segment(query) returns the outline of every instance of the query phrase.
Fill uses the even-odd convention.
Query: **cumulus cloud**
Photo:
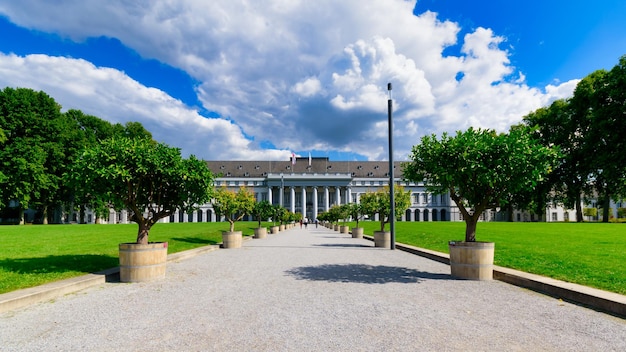
[[[131,121],[140,121],[153,135],[155,139],[180,148],[187,154],[193,154],[204,159],[215,159],[216,154],[225,159],[286,159],[290,153],[286,150],[262,150],[242,134],[241,128],[227,120],[218,118],[210,119],[203,117],[177,100],[157,89],[145,87],[122,72],[109,68],[99,68],[84,60],[55,57],[44,55],[31,55],[24,57],[0,54],[0,86],[22,87],[45,91],[62,105],[64,111],[68,109],[79,109],[86,113],[105,119],[114,123],[125,123]]]
[[[384,159],[386,155],[387,83],[392,82],[397,138],[395,145],[399,158],[405,157],[421,135],[478,126],[505,130],[529,112],[573,92],[575,81],[540,89],[526,86],[523,74],[510,64],[509,53],[501,48],[506,39],[486,28],[479,28],[459,39],[459,24],[440,20],[434,12],[413,15],[413,2],[401,0],[380,1],[374,0],[263,1],[223,0],[100,1],[64,0],[48,3],[32,0],[0,3],[0,12],[19,25],[56,34],[77,41],[100,36],[114,37],[146,58],[152,58],[185,71],[200,83],[196,90],[203,107],[220,115],[223,119],[207,119],[160,91],[144,87],[119,71],[94,67],[83,61],[48,57],[26,57],[2,56],[0,66],[23,61],[14,67],[26,82],[45,90],[69,106],[112,119],[140,119],[155,134],[195,154],[215,159],[287,158],[286,150],[332,150],[358,153],[370,159]],[[52,61],[62,64],[62,73],[73,72],[69,77],[47,80],[29,74],[26,70],[55,72]],[[444,55],[444,49],[458,45],[460,54],[456,56]],[[278,150],[262,150],[258,144],[266,140]],[[102,86],[118,90],[104,92]]]

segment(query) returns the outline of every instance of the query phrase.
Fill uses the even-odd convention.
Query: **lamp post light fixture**
[[[393,141],[393,134],[392,113],[393,107],[391,91],[392,89],[392,84],[389,82],[387,86],[388,90],[388,112],[389,146],[389,175],[390,209],[389,219],[390,225],[390,249],[393,250],[395,249],[395,210],[394,187],[394,176]]]

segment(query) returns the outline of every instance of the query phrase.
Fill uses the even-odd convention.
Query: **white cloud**
[[[0,86],[21,87],[44,91],[54,98],[64,109],[79,109],[86,113],[91,114],[115,123],[125,123],[131,121],[139,121],[152,132],[155,139],[180,148],[186,155],[191,154],[207,159],[285,159],[290,153],[286,150],[262,150],[244,137],[239,127],[224,119],[207,119],[185,106],[179,101],[157,89],[146,87],[117,70],[109,68],[98,68],[87,61],[42,55],[31,55],[24,57],[0,54]]]
[[[387,82],[392,82],[397,134],[396,149],[400,155],[406,155],[423,134],[464,129],[472,125],[503,130],[529,112],[572,92],[575,81],[539,89],[525,86],[524,75],[511,66],[507,52],[499,47],[505,39],[488,29],[480,28],[458,39],[459,26],[451,21],[440,21],[434,13],[412,14],[414,2],[400,0],[319,0],[315,1],[289,0],[262,1],[220,0],[105,1],[61,0],[50,3],[30,0],[0,4],[0,12],[22,26],[55,33],[77,41],[96,36],[114,37],[146,58],[152,58],[184,70],[201,83],[196,92],[205,108],[220,113],[225,119],[206,119],[160,91],[144,87],[119,71],[94,67],[83,61],[46,57],[0,57],[0,67],[10,66],[13,61],[24,61],[11,69],[17,70],[12,84],[39,86],[69,107],[75,107],[95,115],[120,120],[140,120],[154,133],[193,153],[210,158],[287,158],[286,150],[329,149],[359,153],[371,159],[386,159]],[[244,133],[258,141],[269,141],[281,150],[262,151],[256,143],[245,138]],[[461,45],[461,56],[443,56],[444,49],[452,45]]]

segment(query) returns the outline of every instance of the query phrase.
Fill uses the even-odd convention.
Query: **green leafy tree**
[[[373,218],[377,213],[379,217],[380,231],[385,231],[385,225],[390,222],[391,209],[390,188],[386,186],[374,192],[368,192],[362,195],[361,194],[360,202],[364,208],[364,213],[368,214]],[[394,188],[394,207],[395,217],[398,218],[410,207],[410,191],[404,191],[403,186],[397,185]]]
[[[48,206],[58,198],[59,183],[68,160],[64,156],[63,122],[59,104],[52,98],[45,93],[23,88],[12,88],[8,87],[0,91],[0,126],[6,139],[0,150],[0,172],[4,179],[0,186],[0,205],[6,205],[11,200],[19,202],[19,220],[23,224],[23,211],[32,206],[42,206],[46,215]]]
[[[236,222],[241,220],[244,216],[253,212],[256,202],[254,195],[250,190],[245,187],[241,187],[237,192],[230,190],[223,186],[214,193],[213,206],[217,213],[225,217],[230,224],[230,232],[235,231],[234,227]]]
[[[368,212],[363,203],[350,203],[348,204],[349,210],[349,216],[353,218],[352,219],[356,221],[356,227],[359,227],[359,222],[363,217],[363,216],[368,214]]]
[[[617,201],[626,195],[626,157],[624,151],[626,147],[625,137],[626,133],[626,55],[620,58],[619,63],[608,72],[604,72],[592,82],[588,112],[591,116],[591,128],[587,136],[588,143],[594,165],[592,179],[596,190],[601,200],[603,212],[602,221],[608,223],[610,215],[610,199]],[[575,90],[574,99],[577,93]]]
[[[261,226],[261,221],[266,220],[272,216],[273,212],[273,208],[271,204],[267,200],[263,200],[263,201],[255,203],[254,207],[252,211],[252,215],[257,219],[259,229]]]
[[[507,133],[499,134],[492,130],[475,129],[471,128],[464,132],[458,131],[454,137],[444,133],[439,141],[435,135],[424,136],[418,145],[414,146],[410,157],[412,161],[404,164],[403,174],[406,179],[416,182],[424,181],[428,190],[436,195],[448,193],[457,205],[466,223],[465,241],[472,242],[476,240],[476,228],[480,215],[486,210],[503,206],[514,195],[521,191],[533,189],[550,171],[557,155],[556,151],[537,142],[527,129],[516,128]]]
[[[273,211],[272,212],[271,216],[274,226],[277,221],[281,224],[282,224],[283,215],[288,210],[277,204],[272,206]]]
[[[348,202],[347,204],[342,204],[337,207],[338,214],[339,218],[339,220],[343,220],[344,224],[347,222],[351,215],[351,206]]]
[[[85,149],[72,166],[68,176],[74,184],[86,185],[79,191],[88,193],[103,202],[114,205],[116,209],[128,208],[132,213],[131,220],[138,224],[137,244],[148,244],[149,231],[158,220],[169,216],[180,210],[190,212],[196,209],[198,205],[206,203],[212,195],[214,177],[204,162],[192,156],[187,159],[182,158],[180,150],[160,143],[154,144],[152,140],[144,138],[134,139],[123,137],[116,137],[103,141],[99,144]]]

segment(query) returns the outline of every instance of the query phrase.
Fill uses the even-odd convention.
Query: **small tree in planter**
[[[243,186],[236,192],[229,190],[224,186],[215,192],[213,202],[213,206],[216,212],[227,219],[230,225],[229,230],[222,233],[223,237],[223,248],[237,248],[241,247],[242,235],[241,231],[235,231],[235,223],[243,218],[246,214],[251,214],[254,208],[256,201],[253,193]]]
[[[384,232],[386,224],[388,224],[390,220],[391,205],[389,193],[389,187],[386,186],[379,190],[374,192],[368,192],[362,195],[360,201],[362,205],[364,213],[370,215],[373,219],[376,214],[379,216],[380,232]],[[394,192],[395,214],[396,218],[400,218],[405,211],[410,207],[410,191],[405,192],[403,187],[397,184],[394,188]]]
[[[273,213],[273,208],[271,204],[266,200],[264,200],[255,204],[251,214],[257,219],[258,223],[258,227],[255,231],[255,238],[264,238],[267,234],[267,229],[261,226],[261,222],[271,217]]]
[[[272,235],[273,234],[278,233],[279,229],[279,226],[276,226],[276,222],[279,222],[279,224],[282,224],[282,219],[284,214],[287,210],[283,207],[279,205],[273,205],[272,210],[271,218],[274,225],[271,230]]]
[[[359,203],[348,203],[350,217],[356,221],[356,226],[352,230],[352,238],[361,238],[363,234],[363,228],[359,226],[359,220],[363,218],[364,215],[366,215],[366,210],[363,204]]]
[[[347,203],[349,204],[343,204],[338,206],[337,209],[339,220],[343,220],[343,225],[340,226],[340,233],[348,233],[349,229],[346,223],[350,217],[351,215],[350,211],[351,209],[351,204]]]
[[[515,126],[507,133],[498,134],[494,130],[470,129],[464,132],[457,132],[454,137],[444,133],[439,141],[435,135],[422,137],[420,144],[413,147],[411,156],[412,162],[404,164],[403,174],[406,179],[416,182],[424,181],[428,190],[436,195],[448,193],[457,205],[466,223],[465,241],[451,241],[450,246],[452,274],[456,276],[477,279],[492,279],[492,271],[489,265],[482,265],[489,261],[493,262],[493,243],[476,243],[476,229],[479,218],[484,211],[504,206],[518,194],[528,194],[549,172],[558,154],[556,150],[544,146],[534,139],[529,129]],[[486,269],[482,271],[457,261],[456,254],[463,248],[470,250],[485,251],[485,263],[479,263]],[[461,265],[469,268],[467,272],[461,272]],[[454,264],[460,264],[458,268]]]
[[[192,211],[209,200],[213,190],[213,175],[204,162],[192,156],[188,159],[182,159],[179,149],[169,147],[146,138],[131,139],[124,136],[105,140],[94,146],[85,149],[71,167],[67,177],[70,184],[82,184],[78,191],[86,193],[78,196],[85,198],[88,194],[96,203],[111,204],[117,209],[129,209],[132,213],[131,220],[138,224],[138,231],[135,246],[131,244],[120,244],[120,273],[122,281],[143,281],[151,279],[147,269],[141,272],[142,267],[132,270],[136,265],[126,263],[127,257],[133,257],[128,253],[138,246],[149,246],[165,254],[159,254],[163,260],[167,257],[167,243],[148,243],[149,231],[158,220],[174,214],[177,210]],[[165,272],[165,260],[163,262],[163,271],[155,271],[155,276],[163,276]],[[150,253],[150,250],[138,248],[142,252]]]

